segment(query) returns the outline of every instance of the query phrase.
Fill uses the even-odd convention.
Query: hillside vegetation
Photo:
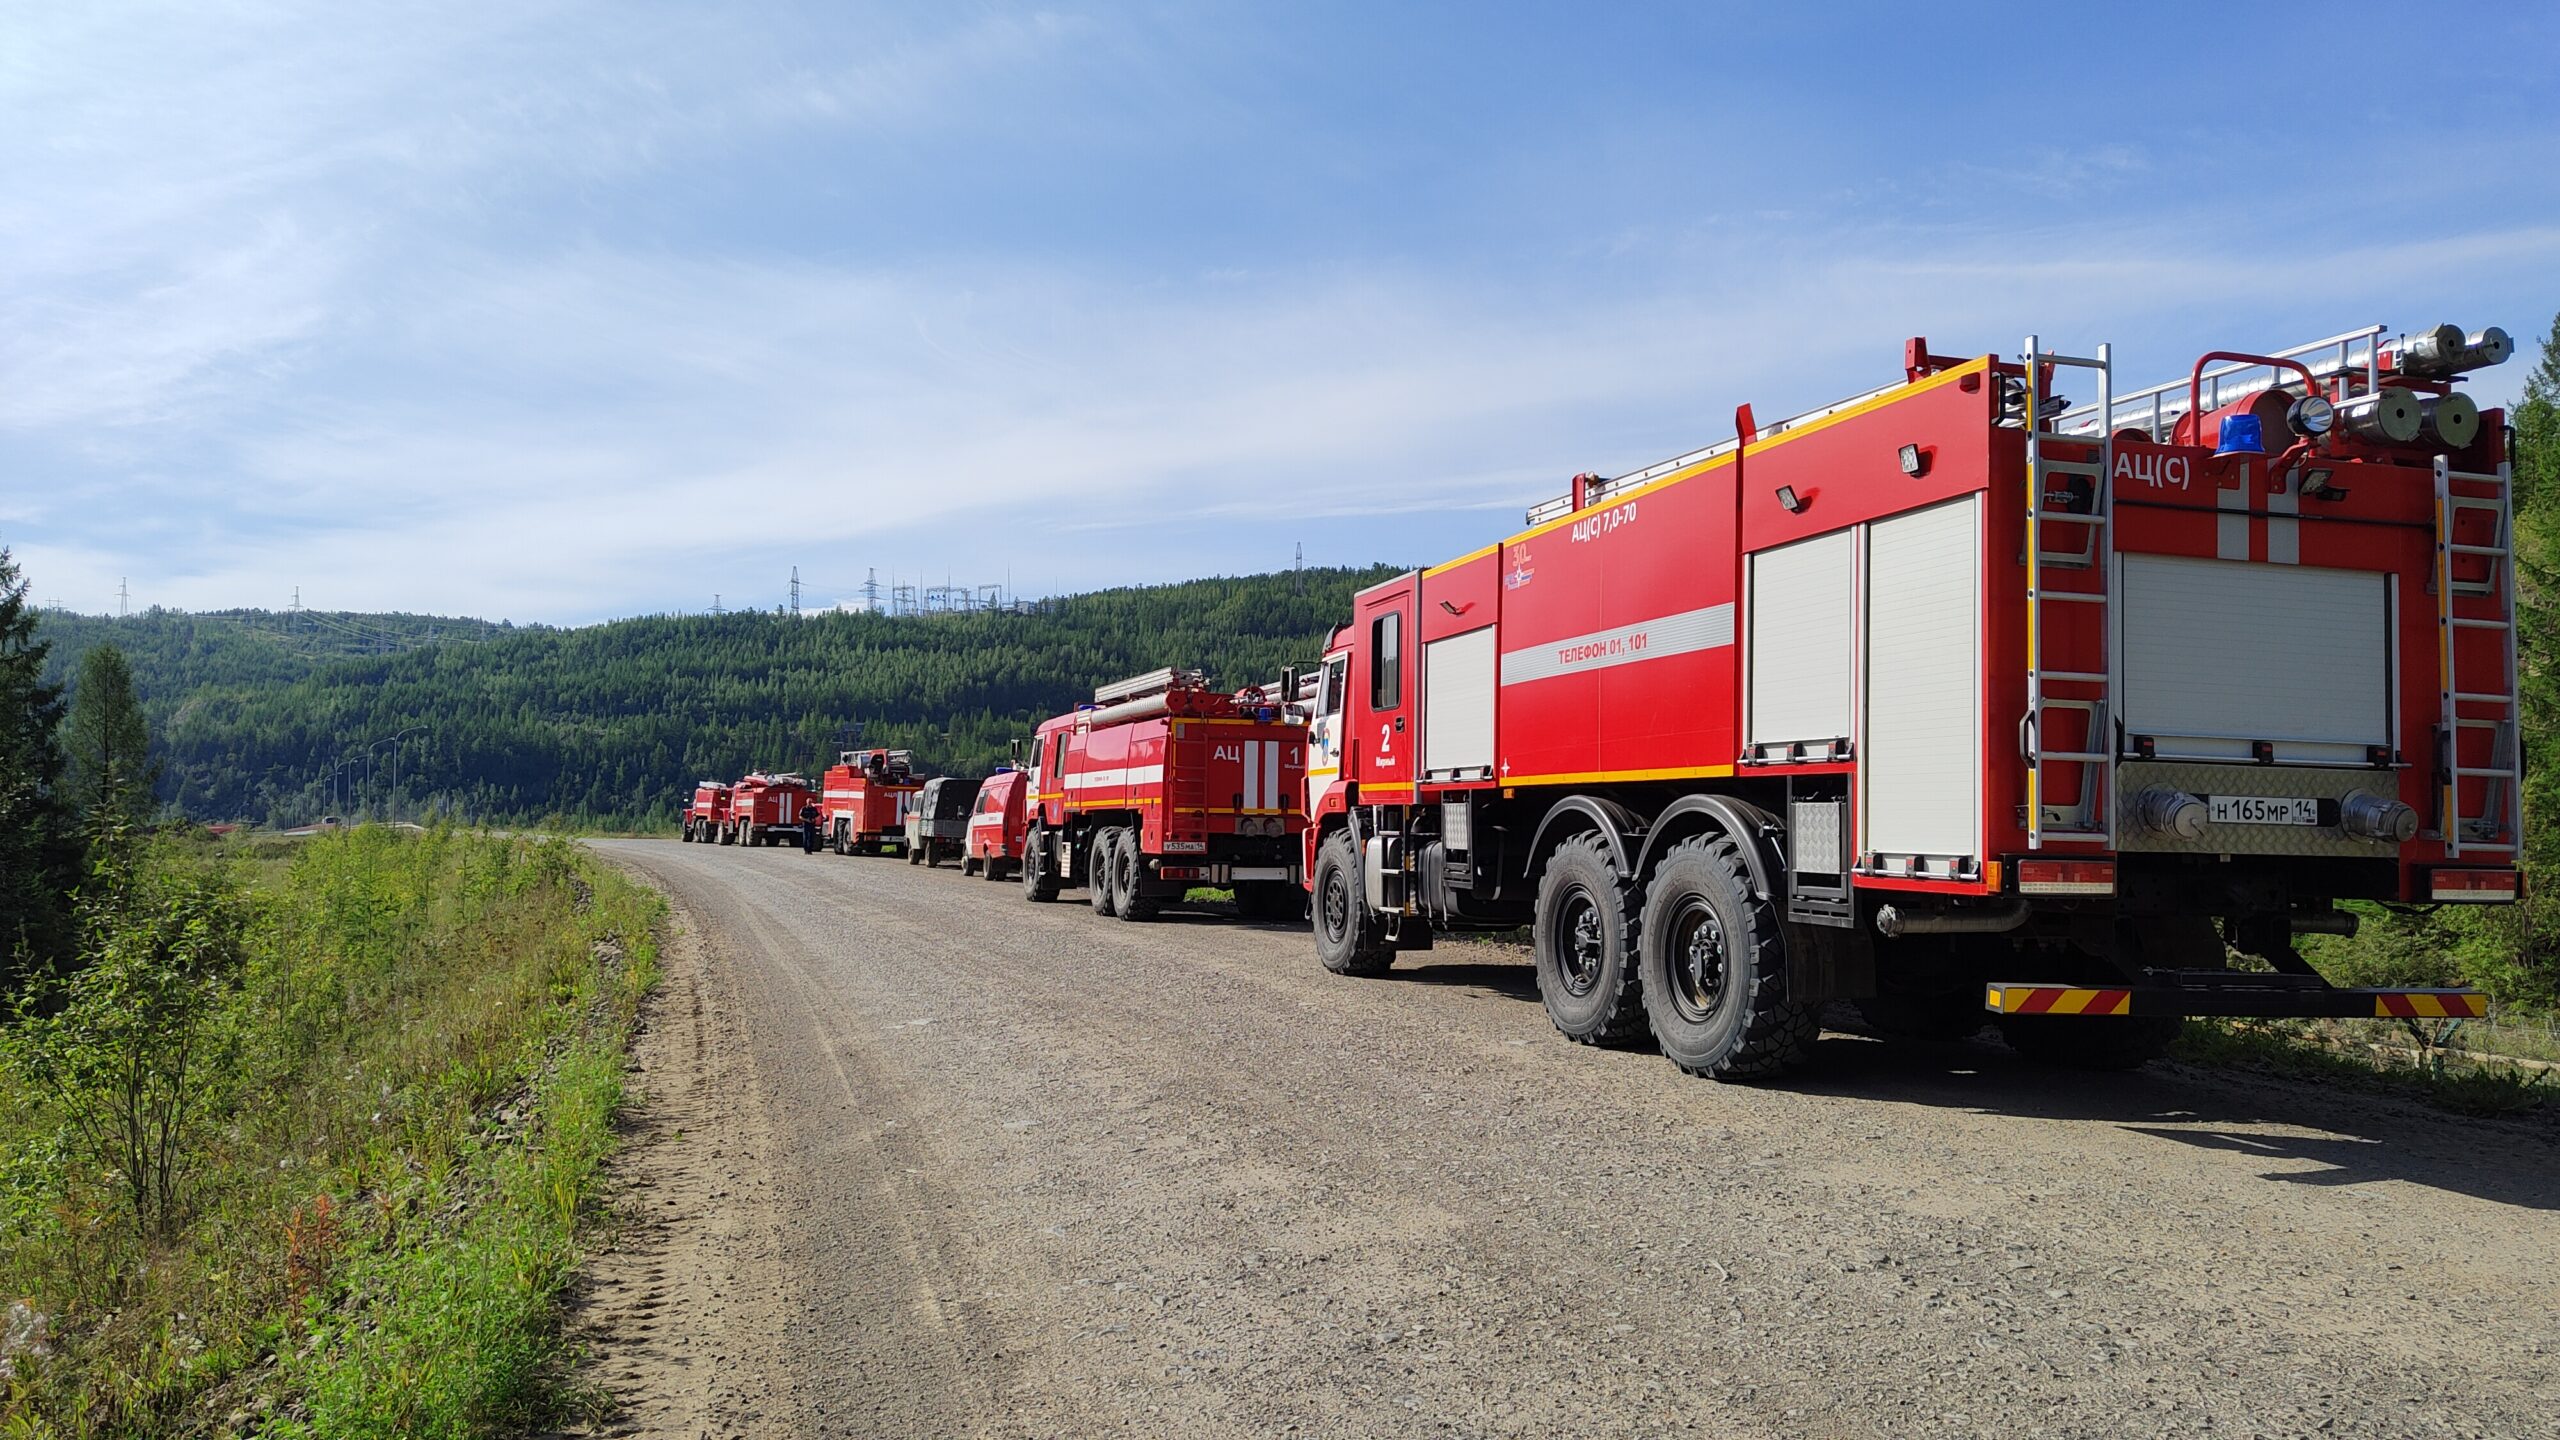
[[[1246,576],[1102,591],[1043,602],[1034,613],[897,617],[857,614],[648,617],[574,629],[496,627],[437,617],[295,615],[197,616],[158,611],[121,619],[45,614],[55,673],[73,672],[87,647],[110,639],[127,654],[160,750],[162,797],[197,818],[296,824],[330,812],[331,767],[345,765],[342,805],[357,814],[415,816],[436,810],[486,822],[562,818],[604,826],[664,823],[695,778],[828,763],[851,724],[867,743],[911,748],[936,769],[973,772],[1003,761],[1014,739],[1108,681],[1170,663],[1204,668],[1225,685],[1272,680],[1284,665],[1313,659],[1355,590],[1395,572],[1379,567]]]

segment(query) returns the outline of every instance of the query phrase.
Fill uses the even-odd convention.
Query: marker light
[[[2287,413],[2288,424],[2297,434],[2314,437],[2326,434],[2335,422],[2335,407],[2324,397],[2315,394],[2301,397],[2293,402]]]
[[[2216,452],[2217,457],[2241,455],[2265,455],[2262,423],[2256,415],[2238,414],[2225,417],[2221,422],[2219,443]]]

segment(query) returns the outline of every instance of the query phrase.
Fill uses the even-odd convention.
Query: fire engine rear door
[[[2122,713],[2127,735],[2151,737],[2162,757],[2250,761],[2256,741],[2272,742],[2275,760],[2296,763],[2363,765],[2368,747],[2391,744],[2390,699],[2392,652],[2388,577],[2379,573],[2129,552],[2121,559]]]

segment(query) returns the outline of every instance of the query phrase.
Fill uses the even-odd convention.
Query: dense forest
[[[192,817],[292,824],[335,814],[407,818],[439,813],[492,822],[561,818],[610,826],[665,822],[696,777],[825,765],[856,725],[863,742],[911,748],[934,769],[976,772],[1000,762],[1037,721],[1089,696],[1094,685],[1169,663],[1204,668],[1223,685],[1271,680],[1285,664],[1313,659],[1355,590],[1394,572],[1381,566],[1223,578],[1061,597],[1015,612],[896,617],[835,611],[796,618],[768,613],[639,618],[574,629],[506,627],[433,616],[246,612],[196,615],[157,610],[119,619],[45,611],[40,628],[54,679],[72,676],[90,647],[109,640],[126,655],[158,748],[160,796]]]

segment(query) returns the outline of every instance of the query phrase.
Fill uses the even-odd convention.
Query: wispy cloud
[[[930,7],[760,16],[562,1],[482,11],[363,13],[280,5],[41,13],[0,57],[1,241],[13,263],[0,274],[0,522],[50,597],[101,606],[123,573],[152,601],[200,605],[279,601],[298,582],[315,602],[567,619],[777,594],[788,564],[841,589],[866,569],[1003,571],[1036,590],[1270,563],[1290,536],[1328,560],[1411,559],[1476,543],[1577,469],[1624,469],[1722,435],[1738,400],[1781,414],[1890,378],[1902,334],[2005,350],[2029,329],[2176,367],[2202,343],[2276,343],[2366,318],[2496,320],[2560,255],[2560,212],[2496,205],[2401,229],[2294,225],[2283,167],[2252,169],[2248,193],[2193,191],[2156,140],[2067,140],[1921,171],[1818,169],[1791,186],[1633,193],[1604,220],[1559,226],[1540,190],[1584,194],[1572,130],[1540,128],[1528,159],[1466,150],[1483,117],[1417,118],[1425,104],[1482,104],[1459,75],[1413,96],[1274,100],[1259,56],[1199,45],[1161,18]],[[1617,116],[1612,165],[1643,176],[1642,117]]]

